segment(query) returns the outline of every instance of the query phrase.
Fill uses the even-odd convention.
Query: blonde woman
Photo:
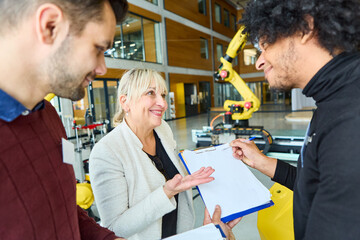
[[[165,82],[158,72],[148,69],[132,69],[125,73],[120,81],[118,89],[118,99],[117,111],[113,120],[117,126],[97,143],[92,151],[90,158],[90,175],[96,203],[100,216],[103,225],[113,230],[116,234],[132,240],[141,239],[159,239],[192,229],[194,225],[194,214],[191,187],[214,180],[210,175],[215,171],[211,168],[203,168],[191,175],[186,176],[185,171],[176,154],[176,146],[171,129],[162,117],[167,108],[166,96],[167,90]]]

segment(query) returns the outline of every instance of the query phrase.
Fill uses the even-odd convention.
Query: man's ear
[[[309,29],[308,32],[305,33],[305,32],[302,34],[301,43],[304,44],[306,43],[314,37],[314,18],[312,16],[308,15],[305,16],[305,21],[307,22],[308,28]]]
[[[64,16],[62,11],[59,7],[54,4],[47,3],[42,5],[37,9],[36,16],[36,30],[38,38],[42,43],[48,44],[52,44],[55,42],[56,38],[62,35],[66,37],[69,26],[66,20],[65,22]]]

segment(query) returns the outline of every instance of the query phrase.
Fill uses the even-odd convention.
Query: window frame
[[[207,0],[198,0],[198,12],[203,15],[206,16],[207,16]],[[199,7],[202,5],[203,12],[200,11],[201,8]]]
[[[200,37],[200,55],[202,59],[209,59],[209,46],[208,42],[209,42],[207,38]],[[203,57],[202,48],[203,50],[202,45],[203,41],[205,44],[205,48],[204,46],[205,52],[205,58]]]
[[[220,23],[218,24],[222,24],[223,20],[222,22],[222,9],[221,5],[220,5],[216,3],[214,3],[214,14],[215,22]],[[219,21],[217,21],[217,8],[218,6],[219,12],[218,12],[219,14]]]
[[[229,27],[230,29],[230,14],[229,10],[228,10],[224,8],[223,10],[224,12],[224,25],[225,27]]]

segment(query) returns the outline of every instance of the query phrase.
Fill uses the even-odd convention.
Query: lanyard
[[[309,135],[311,122],[310,122],[307,128],[305,137],[303,147],[302,145],[301,152],[301,166],[303,169],[304,163],[304,156],[307,145],[312,142],[312,138],[317,134],[313,133],[311,136]]]

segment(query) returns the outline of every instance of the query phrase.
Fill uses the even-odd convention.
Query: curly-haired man
[[[253,42],[258,42],[261,52],[256,64],[257,68],[264,71],[267,80],[272,88],[287,90],[294,88],[301,88],[306,96],[311,97],[316,101],[317,108],[310,123],[302,150],[296,168],[282,161],[263,155],[252,142],[237,140],[232,142],[234,156],[294,191],[293,211],[295,239],[360,239],[360,194],[358,190],[360,183],[360,148],[358,142],[360,138],[360,56],[359,52],[360,42],[360,2],[356,0],[253,0],[247,5],[241,23],[245,25],[245,30]]]

